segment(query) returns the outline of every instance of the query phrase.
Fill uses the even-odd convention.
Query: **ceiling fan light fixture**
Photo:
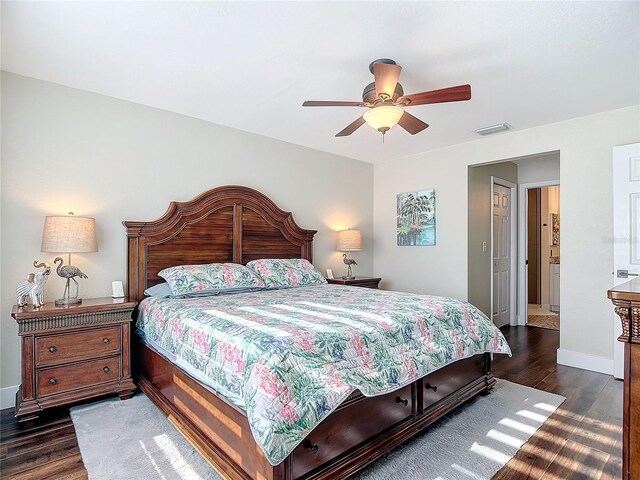
[[[382,105],[372,108],[363,114],[363,118],[368,125],[374,129],[379,131],[384,134],[385,133],[396,125],[397,125],[405,111],[402,108],[391,105]]]

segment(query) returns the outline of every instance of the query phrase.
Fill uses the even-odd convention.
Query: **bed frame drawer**
[[[456,362],[429,375],[421,381],[422,397],[422,411],[426,410],[436,403],[462,387],[477,379],[486,372],[487,367],[486,364],[485,354],[481,354]]]
[[[413,387],[415,383],[394,392],[378,397],[368,397],[358,396],[352,401],[346,402],[312,431],[309,435],[292,453],[292,468],[293,478],[297,478],[335,458],[414,414],[415,394]]]

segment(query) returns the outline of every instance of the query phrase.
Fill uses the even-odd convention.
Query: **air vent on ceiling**
[[[502,123],[494,125],[480,128],[473,131],[480,135],[485,136],[494,134],[506,131],[512,129],[510,125],[506,123]]]

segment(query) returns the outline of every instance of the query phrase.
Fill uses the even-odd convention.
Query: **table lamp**
[[[362,250],[362,239],[361,232],[357,230],[348,229],[337,232],[337,251],[347,252],[343,256],[343,262],[348,266],[347,275],[342,277],[342,278],[346,280],[355,278],[352,274],[352,265],[358,265],[350,256],[351,251],[357,251]]]
[[[47,216],[45,220],[41,248],[41,252],[68,253],[68,265],[63,266],[64,260],[60,257],[56,257],[54,262],[57,266],[56,272],[61,277],[66,279],[66,284],[62,298],[55,300],[55,306],[65,306],[83,303],[79,295],[79,285],[75,277],[88,278],[79,268],[71,265],[71,253],[98,252],[94,218],[75,216],[71,212],[66,216]],[[71,296],[70,285],[72,279],[76,286],[75,295]]]

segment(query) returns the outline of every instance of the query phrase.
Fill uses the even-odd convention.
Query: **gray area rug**
[[[503,380],[499,380],[490,396],[480,396],[441,420],[415,439],[384,457],[355,477],[356,479],[379,480],[401,479],[406,480],[476,480],[489,479],[505,465],[566,398]],[[129,400],[110,399],[70,409],[83,459],[91,480],[150,479],[205,480],[221,478],[168,421],[146,396],[139,394]]]

